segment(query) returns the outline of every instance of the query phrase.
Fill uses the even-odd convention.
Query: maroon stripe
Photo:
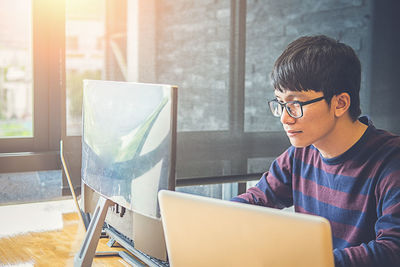
[[[395,237],[399,238],[400,237],[400,233],[399,233],[398,229],[393,228],[390,228],[386,229],[381,229],[379,230],[377,235],[377,239],[380,239],[382,237],[389,237],[387,236]],[[380,242],[384,241],[384,240],[380,240]],[[386,240],[388,239],[384,239]]]
[[[320,185],[313,181],[300,177],[301,181],[302,182],[296,183],[300,187],[296,189],[303,193],[303,194],[314,198],[321,202],[340,208],[349,210],[366,211],[368,202],[368,196],[357,194],[351,194],[344,192],[332,189],[328,187]]]
[[[304,214],[315,215],[315,214],[308,211],[303,208],[304,207],[299,206],[295,206],[295,212],[303,213]]]
[[[246,195],[246,197],[251,204],[254,204],[253,197],[253,196],[257,199],[263,203],[267,203],[267,199],[265,194],[257,187],[252,187],[247,190],[247,193],[246,193],[242,195]]]
[[[378,194],[382,196],[386,195],[388,190],[391,190],[389,189],[400,187],[400,179],[397,178],[400,177],[400,170],[396,170],[388,175],[388,176],[383,178],[377,186],[376,191],[377,189]]]
[[[279,197],[282,197],[287,198],[287,197],[292,195],[292,188],[289,186],[284,185],[280,180],[275,177],[270,173],[268,173],[268,175],[266,177],[267,182],[270,186],[271,190]]]
[[[344,240],[349,243],[352,244],[359,242],[359,229],[355,226],[340,223],[332,221],[330,221],[332,232],[334,236],[340,239]],[[305,210],[301,207],[296,206],[295,209],[296,212],[305,213],[305,214],[316,215],[312,213]]]
[[[276,159],[276,162],[280,168],[283,172],[288,174],[288,170],[291,170],[292,168],[292,161],[291,161],[289,156],[288,155],[288,150],[285,151],[285,152]]]
[[[346,242],[351,243],[352,243],[359,241],[355,239],[357,236],[358,229],[354,226],[339,223],[330,221],[332,233],[336,237],[346,241]],[[294,211],[298,212],[311,215],[316,215],[312,213],[303,209],[302,207],[296,206]]]
[[[354,244],[359,242],[359,228],[356,227],[351,225],[344,224],[337,222],[330,221],[333,235],[338,238],[342,239],[351,244]]]
[[[354,161],[350,159],[342,164],[336,165],[330,165],[323,162],[318,151],[311,149],[298,149],[301,150],[294,154],[296,160],[313,166],[320,169],[329,174],[335,175],[339,175],[348,176],[352,178],[360,177],[371,178],[377,175],[380,167],[380,163],[381,159],[375,160],[375,158],[372,165],[370,160],[362,165],[358,162]]]
[[[383,215],[394,214],[400,214],[400,203],[396,203],[393,205],[388,207],[384,210],[383,211]]]

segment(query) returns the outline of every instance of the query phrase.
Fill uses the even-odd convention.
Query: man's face
[[[302,106],[303,112],[303,116],[299,118],[292,118],[285,109],[284,109],[280,119],[284,129],[292,145],[296,147],[305,147],[312,144],[317,147],[323,145],[327,142],[333,142],[332,130],[334,129],[335,123],[335,117],[332,109],[325,100],[324,100]],[[285,103],[289,101],[297,101],[306,102],[323,96],[323,92],[309,91],[302,91],[300,92],[287,90],[283,92],[276,90],[275,93],[276,97],[281,103]]]

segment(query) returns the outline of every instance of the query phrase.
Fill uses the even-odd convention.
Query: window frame
[[[65,1],[63,0],[57,1],[31,0],[32,10],[32,35],[33,93],[33,137],[0,138],[0,172],[4,173],[11,172],[39,171],[60,169],[59,150],[59,142],[61,134],[61,123],[60,121],[61,111],[60,107],[63,69],[65,43],[64,30],[64,25]]]

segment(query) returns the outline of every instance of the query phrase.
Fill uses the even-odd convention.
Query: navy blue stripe
[[[277,208],[282,208],[287,207],[293,205],[292,200],[293,199],[281,199],[283,200],[278,199],[275,193],[271,188],[266,179],[265,174],[264,174],[260,180],[256,185],[266,196],[267,199],[276,205]]]
[[[391,177],[396,175],[392,173],[399,172],[400,170],[400,156],[399,156],[395,159],[396,158],[391,158],[391,160],[385,164],[385,167],[381,173],[379,173],[380,178],[383,179],[387,177]]]
[[[354,193],[353,190],[355,184],[358,183],[363,186],[360,189],[357,185],[357,189],[361,191],[357,192],[362,195],[369,195],[369,190],[370,190],[373,179],[366,178],[364,182],[351,176],[332,174],[326,172],[321,169],[314,166],[310,164],[305,163],[299,160],[295,160],[295,163],[293,167],[293,172],[295,176],[303,178],[314,182],[319,185],[327,187],[336,190],[347,193]]]
[[[294,191],[294,204],[302,208],[308,212],[327,218],[328,220],[357,227],[359,222],[365,222],[367,218],[366,214],[360,211],[353,210],[349,210],[333,206],[329,204],[321,202],[314,198],[306,195],[299,191]],[[336,215],[340,214],[340,218]]]
[[[397,217],[397,218],[390,215],[386,215],[382,217],[381,217],[376,224],[376,228],[380,229],[378,230],[388,229],[392,229],[398,232],[400,237],[400,218]],[[396,225],[398,226],[393,226]]]
[[[291,176],[288,175],[283,172],[277,161],[274,161],[271,166],[270,168],[270,172],[272,175],[283,183],[286,184],[291,184]]]
[[[400,195],[400,193],[399,188],[391,188],[386,192],[384,196],[382,196],[381,201],[383,202],[382,211],[384,211],[388,208],[390,208],[396,204],[399,203]],[[400,207],[399,208],[400,210]]]
[[[249,202],[242,198],[235,196],[237,197],[233,197],[231,200],[231,201],[243,203],[249,204]]]
[[[350,242],[349,244],[346,240],[336,237],[337,236],[332,236],[332,241],[334,249],[335,248],[339,248],[339,249],[348,247],[350,246]]]

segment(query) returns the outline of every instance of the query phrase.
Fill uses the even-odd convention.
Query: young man
[[[274,116],[279,117],[292,146],[276,159],[257,184],[232,200],[240,202],[279,208],[294,206],[295,211],[322,216],[329,220],[332,228],[335,266],[400,266],[400,138],[388,132],[376,129],[368,118],[359,116],[361,112],[359,96],[361,73],[360,62],[352,48],[325,36],[300,37],[291,43],[277,60],[271,75],[276,98],[268,103]]]

